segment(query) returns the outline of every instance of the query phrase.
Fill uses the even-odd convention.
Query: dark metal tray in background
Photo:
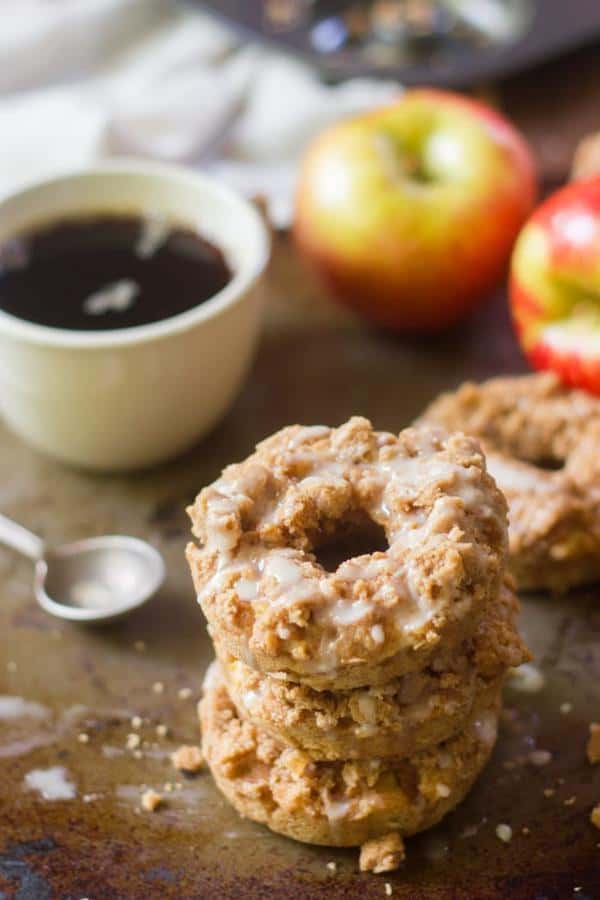
[[[271,26],[264,13],[265,0],[188,0],[194,5],[203,8],[234,27],[246,37],[254,38],[292,52],[314,64],[325,77],[336,81],[353,76],[377,76],[397,79],[407,85],[422,84],[453,87],[462,87],[505,76],[527,68],[591,41],[600,34],[600,0],[530,0],[531,19],[514,41],[484,46],[471,46],[451,41],[445,42],[405,61],[374,64],[359,47],[347,46],[333,52],[321,53],[316,50],[311,38],[314,26],[325,18],[337,14],[345,4],[339,0],[320,0],[310,5],[310,11],[301,21],[286,28]]]

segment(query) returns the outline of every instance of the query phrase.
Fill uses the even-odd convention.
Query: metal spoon
[[[40,538],[6,517],[0,515],[0,543],[15,549],[35,562],[34,590],[38,602],[45,611],[60,618],[91,624],[107,622],[140,606],[156,593],[164,580],[165,568],[163,560],[158,551],[142,540],[125,536],[104,536],[74,542],[49,550]]]

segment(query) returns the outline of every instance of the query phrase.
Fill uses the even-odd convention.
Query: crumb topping
[[[437,423],[451,429],[461,429],[482,439],[489,470],[506,496],[510,506],[510,566],[522,588],[545,588],[560,591],[596,580],[600,575],[600,457],[597,450],[600,439],[600,398],[565,387],[552,372],[533,375],[495,378],[481,384],[465,383],[456,392],[442,395],[423,413],[421,421]]]
[[[552,460],[563,462],[577,449],[591,422],[600,422],[600,400],[583,391],[567,388],[554,373],[545,372],[531,375],[493,378],[481,384],[466,382],[457,391],[440,395],[424,413],[423,420],[438,422],[450,430],[462,428],[487,440],[490,444],[517,459],[535,464]]]

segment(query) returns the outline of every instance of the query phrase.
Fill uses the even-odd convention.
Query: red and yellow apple
[[[492,290],[505,271],[516,236],[534,204],[536,192],[535,165],[526,142],[505,118],[481,103],[453,93],[430,89],[413,89],[389,106],[340,122],[322,133],[308,149],[301,165],[293,231],[299,249],[337,299],[374,322],[397,331],[424,332],[439,330],[460,319]]]
[[[524,350],[535,369],[553,369],[566,384],[600,394],[600,175],[588,180],[574,182],[555,193],[536,210],[520,234],[514,252],[511,267],[511,307],[516,329]]]

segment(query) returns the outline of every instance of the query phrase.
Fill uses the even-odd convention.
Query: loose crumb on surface
[[[138,749],[133,751],[133,757],[138,760],[142,759],[143,755],[143,754],[141,750]]]
[[[576,800],[576,796],[572,796],[564,800],[564,805],[567,806],[571,806],[575,804]]]
[[[529,835],[530,833],[530,828],[526,826],[523,826],[521,830],[523,835]]]
[[[568,702],[563,702],[560,706],[560,713],[564,715],[568,714],[572,711],[573,707],[572,703]]]
[[[391,883],[387,882],[386,882],[384,887],[386,896],[392,896],[393,890]]]
[[[139,734],[135,733],[131,733],[127,735],[126,744],[126,748],[130,750],[134,750],[138,748],[140,744],[141,740]]]
[[[334,873],[337,871],[337,863],[334,861],[330,861],[326,864],[326,868],[330,871]]]
[[[141,808],[147,811],[153,812],[160,806],[163,801],[162,795],[151,789],[144,792],[141,798]]]
[[[555,789],[551,788],[545,788],[543,792],[544,796],[547,798],[553,797],[555,793]]]
[[[184,700],[189,699],[192,695],[192,689],[188,687],[184,687],[179,690],[177,695],[179,699]]]
[[[81,732],[80,734],[79,732],[77,739],[79,743],[85,744],[89,742],[89,736],[86,732]]]
[[[134,715],[131,720],[131,725],[133,729],[140,729],[143,723],[143,721],[141,717],[137,715]]]
[[[501,823],[496,828],[496,835],[502,842],[507,843],[511,841],[513,834],[511,826],[507,824]]]
[[[598,829],[600,829],[600,802],[592,810],[590,816],[590,821],[592,825]]]
[[[544,688],[546,681],[543,672],[534,665],[530,663],[524,663],[511,671],[509,682],[510,687],[518,691],[526,693],[536,693],[540,691]]]
[[[144,641],[142,640],[136,640],[133,645],[134,649],[138,652],[144,652],[146,649],[146,645]]]
[[[600,762],[600,723],[592,722],[589,727],[589,737],[586,750],[588,761],[592,764],[596,764]]]
[[[156,732],[157,736],[162,737],[166,737],[168,733],[168,728],[169,727],[164,724],[160,724],[156,726]]]
[[[153,684],[152,689],[154,693],[158,694],[162,694],[164,690],[164,685],[162,682],[158,681]]]
[[[171,754],[171,760],[174,767],[180,771],[190,773],[194,773],[200,771],[204,765],[204,759],[201,751],[199,747],[191,745],[183,745]]]
[[[392,871],[398,868],[405,858],[405,847],[402,837],[397,833],[392,833],[366,842],[361,846],[359,862],[360,871],[369,871],[377,874]]]
[[[552,755],[548,750],[538,749],[537,750],[531,751],[528,756],[528,761],[533,765],[537,767],[545,766],[552,761]]]

